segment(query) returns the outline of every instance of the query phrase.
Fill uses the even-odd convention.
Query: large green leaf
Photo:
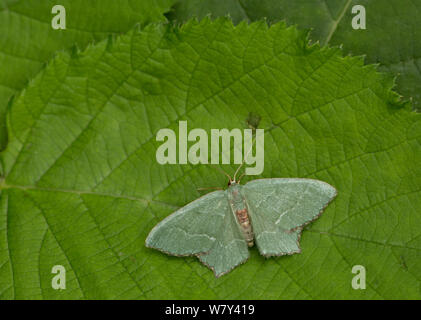
[[[267,298],[421,298],[421,261],[421,166],[421,114],[411,112],[391,90],[392,80],[376,71],[373,65],[364,66],[362,57],[342,57],[340,49],[307,45],[306,34],[279,23],[269,27],[263,22],[233,26],[229,19],[206,19],[199,23],[192,21],[180,28],[167,25],[151,25],[118,38],[90,46],[84,53],[60,53],[14,102],[8,114],[9,144],[2,157],[6,175],[1,187],[0,220],[0,298]],[[161,165],[156,162],[157,130],[168,127],[177,130],[179,120],[187,120],[189,128],[245,128],[251,111],[265,131],[265,169],[262,177],[309,177],[326,181],[337,188],[338,196],[318,220],[303,231],[301,255],[264,259],[253,247],[250,260],[219,279],[195,258],[171,257],[144,246],[145,238],[154,225],[176,209],[200,196],[196,188],[226,186],[226,177],[208,165]],[[51,288],[51,267],[62,264],[67,269],[67,290],[56,291]],[[367,290],[355,290],[351,288],[352,265],[364,265],[367,271]],[[225,168],[233,172],[235,165]]]
[[[21,90],[34,75],[39,72],[48,60],[59,50],[67,49],[75,45],[83,48],[89,43],[103,39],[109,34],[116,34],[127,31],[137,23],[142,24],[165,20],[164,13],[168,11],[174,1],[170,0],[65,0],[58,2],[66,8],[67,30],[52,30],[51,21],[54,16],[51,12],[57,1],[49,0],[0,0],[0,138],[0,148],[4,148],[6,141],[5,116],[7,104],[12,95]]]
[[[398,91],[407,98],[413,97],[413,108],[421,110],[421,1],[405,0],[335,0],[331,1],[321,0],[225,0],[222,5],[219,0],[179,0],[170,15],[171,19],[185,20],[192,16],[202,17],[210,13],[214,16],[230,15],[236,23],[244,19],[254,21],[265,17],[270,21],[285,20],[289,23],[297,24],[301,27],[313,29],[311,35],[312,39],[319,40],[321,44],[339,45],[343,44],[345,52],[355,55],[367,54],[366,63],[380,63],[382,71],[389,71],[398,76],[397,83]],[[351,26],[351,22],[354,15],[351,10],[354,5],[363,5],[366,9],[366,30],[354,30]]]

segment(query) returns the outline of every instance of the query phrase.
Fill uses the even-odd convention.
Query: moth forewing
[[[217,236],[217,232],[223,225],[225,215],[231,212],[224,191],[214,191],[199,198],[176,211],[157,224],[150,232],[145,242],[147,247],[156,249],[171,255],[184,256],[209,252]]]

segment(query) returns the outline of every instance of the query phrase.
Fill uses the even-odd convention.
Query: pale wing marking
[[[284,215],[290,211],[290,210],[295,209],[300,202],[304,197],[304,196],[308,194],[307,192],[309,187],[310,186],[306,185],[305,189],[301,194],[297,200],[294,204],[294,205],[289,208],[280,214],[279,218],[276,220],[275,224],[279,224],[279,223]],[[298,213],[296,214],[302,217],[303,217],[303,215]]]

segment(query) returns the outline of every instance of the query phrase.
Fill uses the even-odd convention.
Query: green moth
[[[227,189],[211,192],[184,206],[163,220],[154,227],[146,239],[146,246],[156,249],[171,255],[181,256],[196,255],[200,261],[213,270],[216,277],[226,274],[238,265],[244,263],[249,257],[248,247],[253,246],[255,242],[259,251],[264,257],[287,255],[301,252],[299,245],[300,235],[303,227],[318,217],[324,209],[335,197],[337,193],[335,188],[325,182],[311,179],[289,178],[256,179],[241,186],[235,179],[230,181]]]

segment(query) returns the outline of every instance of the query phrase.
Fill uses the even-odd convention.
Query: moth
[[[265,257],[288,255],[302,252],[299,245],[300,237],[303,227],[317,218],[337,194],[336,189],[327,183],[319,180],[296,178],[274,178],[253,180],[243,185],[236,182],[234,174],[234,179],[229,178],[228,189],[208,193],[174,212],[155,226],[149,234],[146,240],[146,246],[159,250],[170,255],[181,256],[196,255],[199,260],[213,271],[216,277],[220,277],[246,261],[249,257],[249,248],[256,244],[259,251]]]

